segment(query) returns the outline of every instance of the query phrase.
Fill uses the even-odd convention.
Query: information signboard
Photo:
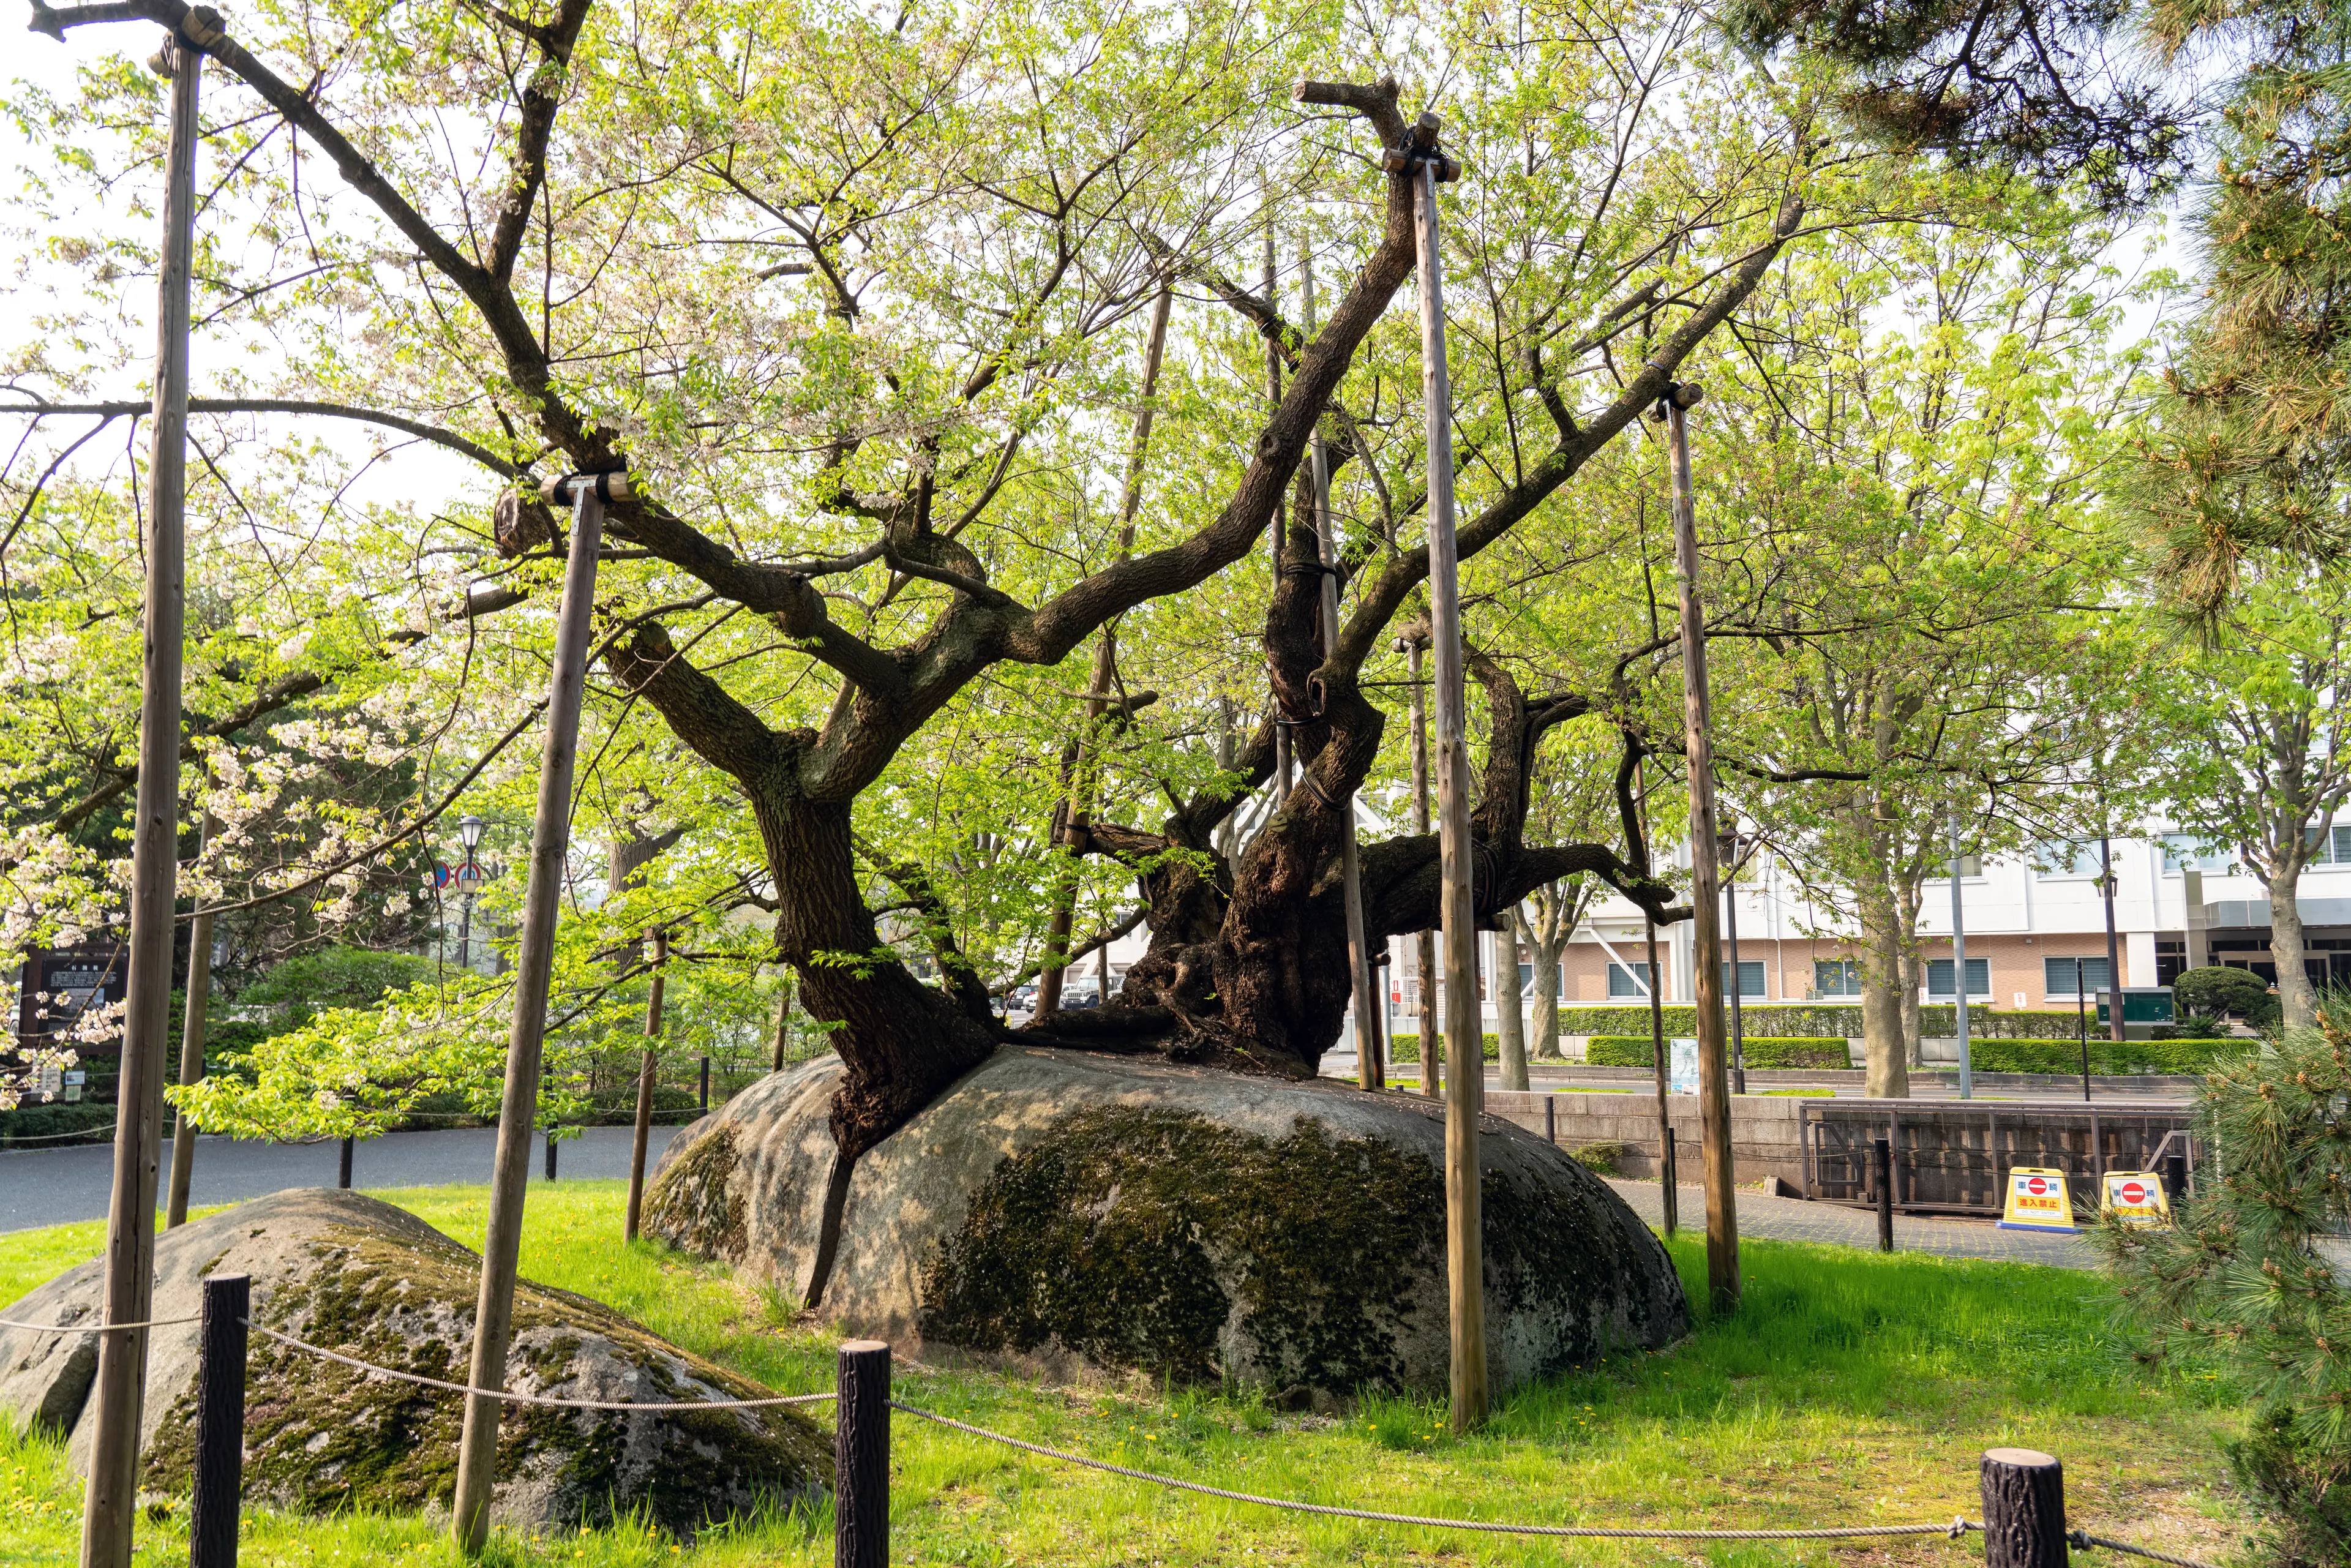
[[[1699,1091],[1698,1041],[1694,1038],[1676,1037],[1668,1039],[1668,1092],[1675,1094],[1697,1094]]]

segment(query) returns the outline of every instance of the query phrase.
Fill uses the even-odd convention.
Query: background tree
[[[2339,572],[2287,570],[2240,581],[2211,645],[2178,647],[2153,689],[2158,723],[2170,740],[2152,771],[2164,812],[2189,834],[2230,851],[2244,870],[2260,878],[2270,898],[2270,947],[2285,1021],[2305,1027],[2315,1018],[2316,992],[2305,968],[2306,946],[2298,902],[2299,875],[2314,859],[2324,859],[2326,822],[2351,797],[2351,672],[2344,642],[2351,628],[2351,591]]]

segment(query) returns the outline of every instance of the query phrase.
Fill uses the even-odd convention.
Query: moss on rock
[[[733,1182],[738,1163],[734,1125],[722,1120],[666,1157],[644,1196],[644,1228],[696,1255],[736,1260],[743,1258],[747,1243],[747,1204]]]
[[[211,1265],[253,1276],[254,1323],[246,1367],[246,1498],[290,1511],[408,1512],[445,1508],[453,1490],[464,1397],[330,1362],[258,1331],[266,1327],[381,1368],[463,1383],[472,1338],[480,1259],[410,1215],[352,1193],[280,1193],[198,1222],[159,1240],[157,1316],[177,1316]],[[491,1513],[501,1523],[556,1529],[600,1525],[633,1511],[680,1536],[776,1500],[811,1496],[831,1484],[830,1442],[807,1418],[782,1407],[651,1414],[509,1405],[502,1418]],[[681,1349],[592,1299],[524,1282],[516,1288],[507,1386],[523,1394],[632,1403],[762,1398],[769,1391]],[[190,1489],[196,1396],[193,1357],[169,1344],[151,1375],[151,1414],[141,1481],[147,1490],[181,1495]],[[45,1312],[63,1313],[99,1281],[78,1270],[41,1291]]]

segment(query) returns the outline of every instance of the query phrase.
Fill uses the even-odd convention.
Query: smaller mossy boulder
[[[1350,1396],[1365,1390],[1437,1391],[1450,1375],[1442,1111],[1418,1097],[1240,1076],[1214,1070],[1055,1050],[1006,1048],[864,1155],[839,1185],[827,1113],[842,1069],[828,1058],[764,1080],[674,1140],[648,1191],[645,1228],[684,1249],[726,1259],[803,1297],[820,1273],[815,1308],[826,1318],[928,1356],[948,1349],[1075,1369]],[[1661,1347],[1687,1331],[1687,1305],[1664,1248],[1619,1197],[1566,1152],[1495,1118],[1482,1118],[1480,1146],[1489,1371],[1498,1390],[1596,1361],[1613,1350]]]
[[[155,1319],[195,1316],[204,1275],[250,1275],[254,1322],[373,1364],[450,1382],[465,1381],[478,1283],[479,1257],[407,1212],[356,1193],[310,1188],[275,1194],[164,1233],[156,1240]],[[672,1534],[685,1535],[770,1502],[813,1497],[831,1486],[830,1439],[789,1406],[657,1414],[509,1406],[502,1421],[491,1516],[496,1523],[540,1531],[596,1526],[638,1511]],[[245,1499],[299,1512],[446,1511],[452,1494],[464,1404],[462,1396],[359,1372],[256,1333],[250,1336],[246,1386]],[[770,1392],[671,1344],[596,1301],[524,1281],[517,1287],[507,1387],[519,1393],[597,1401],[652,1403],[761,1398]],[[103,1289],[100,1262],[71,1270],[5,1309],[8,1319],[58,1324],[57,1331],[0,1330],[0,1410],[20,1433],[37,1427],[69,1436],[69,1458],[85,1474],[95,1421],[88,1408]],[[198,1358],[196,1324],[153,1330],[142,1425],[142,1490],[184,1495],[191,1486]]]

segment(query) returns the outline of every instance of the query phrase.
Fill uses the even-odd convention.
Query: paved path
[[[1896,1215],[1894,1222],[1896,1250],[1957,1258],[2029,1263],[2084,1270],[2098,1268],[2100,1262],[2087,1243],[2074,1236],[2000,1229],[1992,1222]],[[1768,1196],[1744,1187],[1735,1192],[1740,1235],[1873,1249],[1877,1247],[1876,1213],[1828,1203]],[[1612,1180],[1608,1184],[1652,1227],[1662,1224],[1661,1189],[1655,1182]],[[1705,1197],[1701,1186],[1678,1187],[1677,1215],[1683,1228],[1703,1231]]]
[[[103,1142],[52,1150],[0,1151],[0,1232],[106,1217],[111,1176],[111,1143]],[[249,1142],[206,1135],[197,1141],[191,1191],[191,1205],[200,1207],[235,1202],[289,1188],[335,1185],[340,1145]],[[496,1129],[471,1128],[392,1134],[358,1145],[354,1155],[354,1186],[379,1188],[489,1181]],[[591,1127],[559,1145],[558,1177],[626,1177],[632,1128]],[[656,1157],[676,1129],[659,1125],[652,1130],[650,1151]],[[543,1172],[543,1144],[533,1149],[533,1180]],[[163,1145],[162,1168],[168,1172],[172,1145]]]

